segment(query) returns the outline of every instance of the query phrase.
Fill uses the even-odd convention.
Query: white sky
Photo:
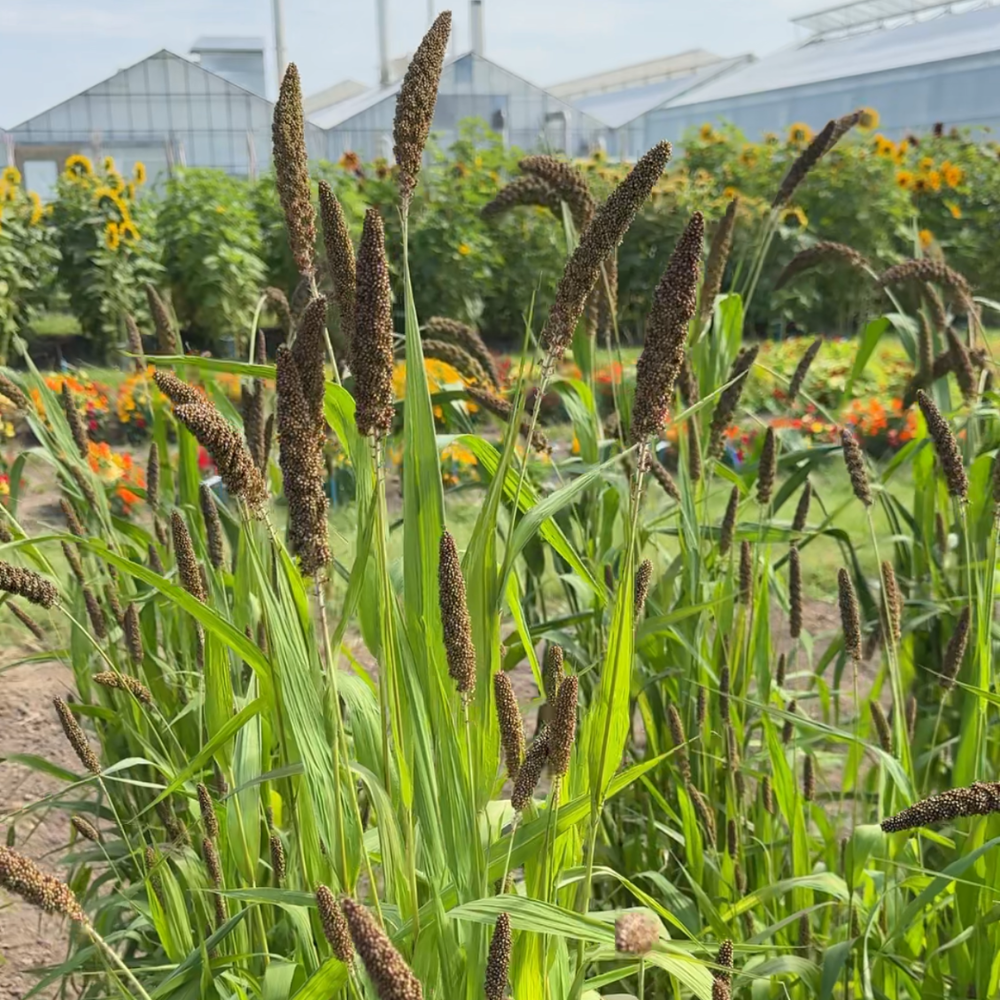
[[[541,86],[698,47],[727,57],[749,51],[761,56],[789,43],[796,37],[788,19],[827,4],[811,0],[484,0],[486,56]],[[271,0],[0,0],[0,127],[11,128],[164,47],[183,56],[200,35],[260,35],[271,44]],[[298,63],[307,95],[348,77],[371,85],[378,79],[374,0],[284,0],[288,57]],[[428,0],[389,0],[390,54],[399,56],[415,48],[428,22]],[[469,49],[468,0],[453,2],[458,51]],[[273,53],[269,48],[266,67],[273,90]],[[447,0],[433,0],[436,10],[444,9]]]

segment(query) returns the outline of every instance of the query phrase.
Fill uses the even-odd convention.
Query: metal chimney
[[[272,4],[276,67],[278,89],[281,84],[287,64],[287,57],[285,41],[284,19],[283,0],[273,0]]]
[[[479,56],[484,56],[484,25],[483,0],[471,0],[470,7],[471,47],[473,53]]]
[[[384,87],[390,85],[391,79],[389,49],[387,0],[376,0],[377,27],[379,55],[379,75],[380,85]]]

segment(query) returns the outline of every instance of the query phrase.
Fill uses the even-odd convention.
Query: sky
[[[545,85],[698,47],[726,57],[748,52],[764,55],[796,40],[790,18],[829,4],[811,0],[485,0],[485,55],[536,84]],[[257,35],[266,38],[269,87],[275,91],[270,0],[0,0],[0,62],[5,82],[0,91],[0,128],[10,128],[163,48],[184,56],[200,35]],[[288,59],[298,62],[306,95],[350,77],[368,85],[377,82],[377,49],[374,0],[284,0]],[[427,25],[429,6],[444,10],[446,0],[388,0],[391,56],[412,52]],[[469,48],[468,2],[454,2],[456,51]]]

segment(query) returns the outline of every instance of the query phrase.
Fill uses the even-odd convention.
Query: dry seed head
[[[683,403],[687,408],[698,402],[700,397],[698,383],[693,370],[689,351],[685,350],[682,356],[679,370],[677,374],[677,386]]]
[[[677,751],[676,755],[679,769],[686,783],[691,781],[691,769],[686,744],[686,735],[682,718],[675,705],[671,702],[668,706],[668,723],[673,743]]]
[[[545,697],[548,702],[554,703],[560,686],[564,677],[564,652],[560,645],[553,643],[548,643],[543,666],[543,684]]]
[[[699,684],[696,705],[696,720],[699,730],[703,727],[707,718],[708,708],[708,694],[707,689],[703,686]]]
[[[765,506],[770,502],[773,492],[777,469],[777,443],[773,427],[767,427],[759,461],[757,487],[757,499],[759,504]]]
[[[554,704],[550,732],[550,747],[548,761],[550,774],[557,778],[568,773],[577,725],[578,679],[575,675],[569,675],[561,684]]]
[[[112,583],[107,583],[104,588],[105,598],[115,620],[124,629],[125,617],[118,598],[115,585]]]
[[[749,604],[752,598],[753,580],[753,566],[752,549],[749,540],[741,541],[739,573],[739,598],[742,603]]]
[[[202,821],[207,836],[213,840],[217,840],[219,836],[219,825],[211,795],[206,785],[199,783],[196,787]]]
[[[166,549],[169,548],[170,538],[164,523],[158,516],[154,520],[154,531],[158,543]]]
[[[823,343],[823,336],[818,336],[810,345],[804,353],[797,366],[790,381],[788,391],[788,402],[794,401],[802,387],[808,374],[809,370]]]
[[[255,379],[249,384],[243,383],[241,387],[240,404],[244,438],[257,469],[263,469],[264,411],[264,394],[261,380]],[[263,337],[258,333],[258,344],[263,342]]]
[[[508,775],[511,781],[516,781],[523,759],[525,742],[523,722],[510,678],[505,671],[499,670],[494,675],[494,693],[501,743]]]
[[[122,617],[122,626],[130,659],[136,664],[140,664],[143,659],[143,645],[137,605],[130,602],[127,606]]]
[[[577,246],[567,261],[556,291],[555,300],[545,323],[540,340],[547,354],[546,365],[551,369],[561,358],[571,339],[588,297],[597,282],[602,264],[620,244],[635,216],[659,178],[671,155],[670,143],[660,142],[645,154],[596,212],[590,224],[582,232]]]
[[[880,746],[889,755],[893,754],[892,735],[891,730],[888,720],[882,707],[877,701],[873,700],[870,703],[870,712]]]
[[[443,317],[431,317],[424,326],[424,336],[435,341],[452,343],[461,348],[475,359],[486,374],[489,382],[496,388],[500,387],[502,381],[497,369],[494,357],[476,329],[464,323]]]
[[[83,766],[94,775],[99,775],[101,771],[101,766],[97,756],[89,744],[82,728],[70,710],[67,704],[59,697],[55,697],[53,701],[63,729],[67,739]]]
[[[788,745],[794,734],[794,723],[792,718],[786,718],[783,724],[782,733],[782,741],[784,745]],[[787,715],[794,716],[797,709],[797,705],[796,700],[792,699],[787,703],[785,711]]]
[[[517,178],[505,185],[489,203],[482,208],[481,216],[485,221],[494,218],[514,208],[522,206],[538,206],[549,209],[558,219],[561,214],[561,200],[558,193],[553,186],[539,176],[528,175]]]
[[[206,399],[200,392],[188,383],[180,379],[172,372],[165,369],[155,369],[154,374],[154,380],[161,393],[170,399],[175,405],[201,403]]]
[[[719,714],[721,722],[725,725],[729,721],[731,673],[728,665],[724,665],[720,670],[719,681]]]
[[[919,316],[918,337],[918,364],[917,371],[913,380],[920,385],[925,385],[930,382],[934,363],[934,331],[930,321],[925,313],[921,312]]]
[[[568,205],[575,225],[578,231],[582,231],[591,220],[596,209],[596,202],[590,191],[589,185],[583,172],[569,162],[547,155],[534,155],[522,159],[518,165],[523,172],[540,178],[553,188],[558,198]]]
[[[199,499],[205,525],[207,548],[210,561],[215,569],[220,569],[224,561],[223,529],[212,489],[203,482],[199,489]]]
[[[402,957],[367,909],[349,897],[343,896],[340,900],[340,907],[346,919],[354,946],[364,965],[380,1000],[423,1000],[422,987]]]
[[[862,633],[859,608],[854,588],[849,574],[846,569],[842,568],[838,570],[838,599],[842,628],[844,635],[845,650],[855,662],[862,662]]]
[[[648,470],[653,476],[667,495],[676,502],[679,503],[681,499],[680,491],[667,470],[659,460],[654,456],[650,461]]]
[[[787,659],[786,655],[783,651],[778,658],[774,677],[775,685],[780,688],[784,686],[786,677],[787,663]]]
[[[276,187],[284,214],[292,256],[300,275],[308,276],[314,273],[315,215],[311,199],[301,87],[298,70],[294,63],[290,63],[285,70],[274,109],[272,127],[272,140]]]
[[[203,602],[207,601],[207,594],[204,589],[198,563],[190,534],[185,521],[179,511],[175,510],[171,512],[171,527],[175,559],[181,584],[192,596]]]
[[[961,817],[986,815],[1000,811],[1000,782],[975,782],[969,787],[955,788],[921,801],[882,821],[881,828],[886,833],[898,832]]]
[[[319,184],[319,197],[324,245],[335,298],[339,311],[341,333],[347,346],[349,359],[354,334],[356,289],[356,267],[355,252],[342,206],[330,186],[324,179]]]
[[[93,675],[92,680],[96,683],[106,687],[128,692],[139,701],[146,705],[152,705],[152,695],[148,688],[135,677],[118,673],[114,671],[104,671]]]
[[[729,770],[735,774],[740,770],[741,761],[736,733],[732,725],[727,723],[726,726],[727,751],[727,766]]]
[[[154,325],[157,341],[157,353],[163,355],[175,355],[179,353],[178,340],[173,324],[165,304],[153,284],[146,283],[145,290],[149,309]]]
[[[441,360],[453,368],[466,380],[489,386],[492,381],[475,358],[462,348],[454,344],[430,339],[422,342],[423,353],[425,358]]]
[[[216,408],[207,402],[195,404],[183,404],[175,406],[174,414],[187,427],[211,456],[228,491],[243,500],[252,512],[259,513],[267,500],[267,489],[242,436],[225,419]]]
[[[884,595],[889,617],[890,630],[896,643],[901,640],[902,630],[903,599],[894,570],[893,565],[887,561],[882,561],[882,577],[885,590]]]
[[[22,390],[6,375],[0,372],[0,395],[9,400],[17,410],[25,411],[30,408],[30,403],[28,398]]]
[[[863,255],[850,246],[830,241],[821,241],[796,254],[785,267],[775,282],[775,290],[781,289],[795,277],[821,263],[829,261],[845,265],[860,271],[870,270],[871,265]],[[789,391],[789,400],[793,400],[796,394]],[[814,343],[809,350],[818,349]]]
[[[809,511],[811,502],[812,492],[812,486],[807,478],[800,494],[792,524],[792,531],[799,533],[803,532],[807,525]]]
[[[968,641],[971,621],[971,606],[966,605],[960,614],[954,630],[946,648],[939,682],[946,691],[950,691],[954,686],[963,661]]]
[[[509,914],[499,913],[490,941],[485,974],[484,991],[485,1000],[503,1000],[506,993],[512,946],[512,935]]]
[[[946,330],[946,336],[948,348],[952,363],[952,369],[958,382],[963,398],[967,403],[975,398],[977,390],[977,376],[969,350],[950,326]]]
[[[61,388],[61,402],[71,434],[80,457],[86,459],[89,451],[87,434],[82,419],[74,401],[68,382],[63,381]]]
[[[98,843],[100,839],[99,834],[95,827],[85,818],[79,815],[73,815],[70,821],[72,826],[77,833],[84,838],[93,842]]]
[[[83,595],[87,611],[95,637],[100,640],[107,638],[107,625],[104,613],[95,595],[89,587],[83,587]]]
[[[468,612],[465,583],[454,539],[446,530],[440,538],[438,579],[439,583],[439,605],[443,635],[450,677],[455,681],[458,692],[467,700],[474,693],[476,678],[476,652],[473,644],[471,619]]]
[[[688,327],[696,311],[704,235],[704,218],[700,212],[695,212],[678,241],[665,270],[653,294],[653,301],[647,321],[644,346],[636,366],[636,380],[631,429],[632,442],[641,442],[658,433],[664,424],[677,375],[681,366]]]
[[[960,499],[964,502],[968,500],[968,480],[960,450],[951,428],[932,399],[923,390],[918,390],[916,396],[927,426],[928,433],[931,438],[946,481],[949,494]]]
[[[774,803],[770,775],[764,775],[760,783],[761,799],[763,807],[768,814],[774,815]]]
[[[713,809],[703,795],[690,781],[686,786],[687,791],[700,817],[706,838],[713,849],[717,847],[717,830],[715,817]]]
[[[212,885],[217,888],[222,887],[222,870],[220,858],[215,844],[211,837],[205,837],[202,841],[202,854]]]
[[[711,458],[720,458],[724,450],[724,433],[732,422],[749,372],[755,362],[759,349],[758,345],[741,350],[734,361],[726,380],[728,384],[718,397],[710,426],[708,452]]]
[[[705,267],[705,275],[700,294],[699,326],[704,326],[712,314],[715,300],[721,290],[725,270],[731,250],[739,199],[733,198],[729,203],[723,217],[717,226],[712,238]],[[691,401],[685,400],[686,404],[691,406]]]
[[[642,618],[649,589],[653,565],[649,559],[644,559],[640,564],[635,574],[634,593],[634,621],[637,622]]]
[[[25,612],[14,602],[9,600],[5,603],[9,611],[40,641],[44,640],[45,635],[41,627]]]
[[[514,414],[514,408],[510,401],[484,387],[468,385],[466,391],[470,398],[476,402],[480,407],[504,420],[509,422]],[[527,438],[530,430],[531,434],[530,444],[537,452],[546,454],[551,452],[551,447],[545,435],[536,426],[533,430],[527,417],[521,420],[520,430],[521,436]]]
[[[537,734],[524,757],[512,790],[511,804],[515,812],[521,813],[530,802],[549,756],[551,741],[549,727],[543,727]]]
[[[814,758],[810,753],[805,756],[803,767],[803,796],[806,802],[811,802],[815,800],[816,783]]]
[[[716,978],[712,980],[712,1000],[731,1000],[731,992],[729,984],[723,980]]]
[[[907,260],[889,268],[881,274],[878,280],[880,287],[891,287],[911,281],[916,282],[929,283],[948,288],[959,302],[965,305],[971,300],[972,291],[967,280],[942,261],[926,258]]]
[[[620,953],[636,955],[644,955],[653,950],[659,939],[659,923],[650,913],[633,911],[622,914],[615,921],[615,950]]]
[[[9,847],[0,845],[0,886],[20,896],[27,902],[50,914],[58,913],[80,922],[87,921],[84,912],[72,890],[63,882],[53,876],[43,873],[36,863]]]
[[[84,583],[84,573],[79,554],[76,548],[63,541],[61,544],[64,556],[73,574],[80,583]]]
[[[740,496],[739,486],[733,486],[720,528],[719,547],[719,556],[725,556],[732,546],[735,534],[736,520]]]
[[[126,344],[128,353],[134,355],[133,362],[134,369],[138,374],[145,371],[146,365],[142,343],[141,334],[134,318],[130,313],[125,313],[124,318],[126,330]]]
[[[269,844],[272,869],[276,885],[281,886],[285,880],[286,876],[286,860],[284,846],[278,833],[272,830],[269,836]]]
[[[401,200],[405,212],[416,185],[422,158],[433,120],[441,71],[451,29],[452,17],[450,10],[439,14],[417,48],[407,69],[397,96],[393,129],[393,152],[398,168],[398,181]]]
[[[772,203],[772,208],[779,208],[787,204],[798,187],[808,174],[836,141],[835,137],[838,127],[836,120],[830,120],[827,124],[813,139],[792,164],[782,181]]]
[[[801,635],[803,620],[803,591],[800,555],[797,547],[793,545],[789,552],[789,633],[791,638],[796,639]]]
[[[392,371],[393,367],[393,339],[388,261],[386,257],[384,229],[381,217],[376,209],[370,208],[366,211],[357,260],[356,328],[352,352],[355,379],[356,421],[359,434],[383,437],[391,430],[393,417]]]
[[[291,347],[291,354],[295,361],[301,383],[303,396],[316,434],[321,437],[325,426],[324,408],[325,386],[326,318],[327,311],[326,298],[321,295],[310,299],[299,319],[294,342]]]
[[[159,498],[160,470],[159,449],[155,440],[150,447],[146,468],[146,497],[151,506],[155,509],[158,504]]]
[[[873,498],[864,461],[863,453],[860,445],[853,433],[844,427],[841,431],[841,442],[845,463],[855,496],[868,508],[873,504]]]
[[[0,590],[23,598],[32,603],[47,609],[52,607],[58,598],[58,593],[55,587],[35,572],[21,567],[16,567],[9,563],[0,560]]]
[[[317,887],[315,894],[324,934],[336,957],[343,963],[349,967],[353,965],[354,953],[350,932],[345,918],[335,897],[328,887],[322,884]]]

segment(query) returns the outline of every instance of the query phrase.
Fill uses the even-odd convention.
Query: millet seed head
[[[6,605],[7,609],[40,641],[44,640],[45,634],[41,627],[17,604],[11,600],[7,600]]]
[[[814,801],[816,789],[815,764],[812,754],[806,754],[803,765],[803,781],[802,788],[805,801],[810,802]]]
[[[676,756],[679,770],[686,783],[691,781],[691,771],[686,742],[686,736],[683,721],[679,711],[672,702],[668,707],[668,723],[673,743],[676,750]]]
[[[85,579],[81,560],[76,547],[62,541],[61,545],[64,556],[73,574],[80,583],[83,583]]]
[[[550,732],[550,746],[548,760],[549,772],[554,777],[565,775],[569,768],[576,733],[578,696],[578,677],[569,674],[561,684],[554,704]]]
[[[621,914],[615,922],[615,950],[621,954],[644,955],[653,950],[659,939],[659,923],[649,912],[632,911]]]
[[[752,598],[754,574],[752,546],[749,540],[745,539],[741,542],[739,572],[739,598],[741,603],[750,604]]]
[[[26,411],[30,408],[30,402],[26,394],[5,374],[0,371],[0,395],[10,401],[17,410]]]
[[[807,479],[801,491],[792,524],[792,532],[801,533],[806,529],[811,501],[812,493],[811,482]]]
[[[968,641],[971,622],[971,605],[966,605],[961,612],[945,651],[939,683],[946,691],[950,691],[955,685],[964,657]]]
[[[841,432],[841,442],[844,459],[854,494],[867,508],[873,504],[873,497],[869,483],[862,450],[860,445],[853,433],[845,427]]]
[[[772,208],[776,209],[788,204],[792,196],[804,179],[836,141],[834,137],[837,130],[837,120],[830,120],[824,128],[818,133],[792,164],[784,177],[772,202]]]
[[[94,775],[99,775],[102,769],[98,757],[88,743],[85,733],[66,703],[60,697],[54,697],[53,703],[67,739],[83,766]]]
[[[922,390],[917,390],[916,397],[926,423],[928,433],[932,440],[937,457],[945,478],[949,494],[965,503],[968,499],[968,479],[958,444],[950,426],[932,399]]]
[[[356,289],[356,265],[355,252],[342,206],[330,186],[324,179],[319,184],[319,197],[324,245],[335,298],[339,312],[341,334],[347,347],[349,362],[351,345],[354,337]]]
[[[96,843],[100,842],[100,836],[96,828],[85,817],[78,815],[73,815],[70,820],[73,829],[83,838]]]
[[[499,670],[494,675],[494,694],[501,744],[508,776],[511,781],[516,781],[520,770],[524,754],[525,739],[523,721],[510,678],[505,671]]]
[[[759,504],[766,507],[769,503],[773,494],[777,470],[777,443],[774,428],[769,426],[766,431],[759,460],[757,486],[757,499]]]
[[[142,664],[144,654],[141,630],[137,606],[131,601],[124,610],[122,621],[123,630],[129,655],[134,664]]]
[[[727,983],[731,982],[731,978],[734,965],[734,948],[732,940],[726,939],[721,942],[715,961],[716,969],[713,973],[714,977]]]
[[[22,897],[25,901],[47,913],[64,915],[75,921],[86,922],[86,917],[78,900],[70,888],[63,882],[53,876],[43,873],[36,863],[9,847],[0,844],[0,886],[9,891]]]
[[[856,662],[862,662],[862,633],[859,607],[853,584],[849,572],[844,568],[839,568],[838,573],[838,600],[846,653]]]
[[[171,512],[171,530],[178,576],[182,586],[193,596],[203,603],[207,600],[207,594],[203,586],[199,565],[187,525],[179,511],[175,510]]]
[[[545,697],[548,702],[554,703],[560,685],[564,677],[564,652],[562,647],[555,643],[548,643],[543,663],[543,684]]]
[[[474,692],[476,680],[476,653],[472,637],[472,624],[468,610],[465,583],[456,545],[450,532],[444,531],[439,542],[439,605],[444,642],[450,677],[455,681],[458,692],[467,700]]]
[[[431,340],[451,343],[463,349],[477,361],[487,376],[489,382],[495,388],[502,386],[502,380],[497,369],[494,357],[477,330],[473,327],[459,321],[443,317],[431,317],[424,326],[423,335]]]
[[[530,802],[549,756],[551,741],[549,727],[544,727],[538,732],[524,757],[514,785],[511,797],[511,804],[515,812],[521,813]]]
[[[69,531],[74,535],[78,537],[84,537],[84,529],[73,507],[65,497],[61,497],[59,502],[62,513]]]
[[[801,635],[803,620],[803,591],[800,555],[797,547],[793,545],[790,549],[789,554],[789,634],[792,639],[797,639]]]
[[[324,934],[336,957],[343,963],[349,967],[353,966],[354,952],[350,931],[345,918],[335,897],[328,887],[322,884],[317,887],[315,894]]]
[[[789,384],[788,393],[789,402],[795,401],[804,383],[813,362],[821,349],[823,342],[823,336],[818,336],[808,347],[797,365]]]
[[[219,838],[219,825],[211,795],[205,784],[199,783],[196,788],[202,822],[206,835],[214,841]]]
[[[82,418],[77,407],[67,381],[63,381],[61,388],[61,403],[74,443],[81,458],[87,459],[89,451],[88,439]]]
[[[709,433],[708,455],[713,458],[721,458],[724,450],[725,432],[733,421],[749,373],[759,352],[759,345],[754,345],[740,351],[733,363],[726,379],[727,384],[718,397],[712,418]]]
[[[705,275],[700,294],[699,327],[704,326],[712,315],[716,298],[720,292],[725,271],[731,250],[738,206],[738,198],[734,198],[729,201],[725,214],[718,224],[712,238],[705,267]],[[689,400],[685,400],[688,406],[692,404]]]
[[[165,369],[156,369],[154,373],[154,380],[160,391],[176,405],[185,404],[194,404],[204,402],[206,397],[191,385],[177,377],[174,373]]]
[[[902,630],[903,599],[892,563],[883,560],[882,565],[882,580],[885,591],[884,596],[889,618],[890,631],[896,643],[901,640]]]
[[[637,622],[641,620],[644,611],[649,589],[653,567],[650,559],[644,559],[636,570],[634,588],[634,621]]]
[[[734,540],[737,514],[740,497],[739,487],[734,485],[731,491],[725,512],[720,526],[719,547],[719,556],[725,556],[731,548]]]
[[[159,448],[155,441],[151,444],[147,459],[146,470],[146,498],[153,510],[159,505],[160,467]]]
[[[180,353],[177,334],[166,306],[153,284],[147,283],[145,289],[148,306],[154,325],[157,343],[157,353],[161,355],[175,355]]]
[[[921,801],[884,820],[880,824],[883,832],[890,833],[926,826],[961,817],[986,815],[1000,811],[1000,782],[975,782],[971,786],[951,789]]]
[[[720,671],[719,678],[718,704],[720,720],[724,725],[729,723],[730,703],[731,671],[728,665],[723,665]]]
[[[346,919],[354,946],[364,965],[370,979],[380,1000],[423,1000],[422,988],[419,982],[391,941],[366,908],[349,897],[341,896],[340,907]]]
[[[223,529],[212,489],[207,484],[202,483],[199,488],[199,499],[206,531],[206,543],[210,561],[215,569],[220,569],[224,561]]]
[[[481,217],[485,220],[493,219],[517,207],[526,206],[539,206],[547,209],[560,219],[562,200],[554,187],[542,178],[534,175],[526,175],[515,179],[502,187],[495,197],[481,209]]]
[[[678,487],[668,471],[659,459],[654,456],[650,460],[648,470],[653,476],[667,495],[678,504],[682,498]]]
[[[92,680],[96,683],[106,687],[123,691],[130,694],[145,705],[152,705],[153,700],[151,692],[143,683],[133,676],[121,674],[114,671],[103,671],[93,675]]]
[[[58,593],[55,587],[32,570],[15,566],[0,560],[0,591],[19,596],[32,603],[47,609],[52,607],[58,598]]]
[[[510,919],[508,913],[500,913],[497,918],[490,942],[486,967],[484,985],[485,1000],[503,1000],[506,993],[512,947],[512,935]]]
[[[891,755],[893,751],[892,732],[886,715],[879,702],[872,700],[869,704],[870,712],[878,741],[883,751]]]
[[[279,835],[276,831],[272,830],[269,835],[269,846],[273,876],[276,885],[280,886],[284,883],[286,876],[286,857],[283,843]]]

